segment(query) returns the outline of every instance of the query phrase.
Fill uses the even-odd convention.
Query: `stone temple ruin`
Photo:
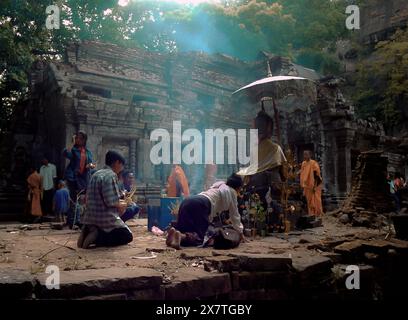
[[[21,108],[14,123],[14,154],[23,153],[39,164],[42,153],[46,151],[62,176],[66,164],[61,154],[64,147],[70,143],[72,135],[79,129],[89,133],[88,146],[93,153],[98,166],[103,166],[103,156],[110,147],[119,150],[127,157],[128,168],[136,173],[139,189],[145,191],[161,185],[166,181],[171,165],[152,165],[149,156],[152,144],[149,139],[151,131],[160,127],[172,131],[172,121],[180,120],[183,128],[249,128],[260,106],[244,102],[236,103],[230,95],[243,85],[266,76],[267,60],[270,64],[273,75],[293,75],[314,79],[317,87],[317,103],[310,104],[301,99],[279,102],[282,143],[284,149],[290,147],[299,163],[304,149],[313,149],[316,159],[321,163],[327,205],[342,200],[351,189],[352,171],[361,152],[383,148],[391,138],[385,136],[382,126],[373,119],[369,121],[358,119],[352,106],[347,103],[339,90],[340,80],[333,78],[323,78],[313,70],[292,63],[289,59],[260,52],[258,61],[246,62],[221,54],[210,55],[198,52],[171,54],[148,52],[141,49],[125,49],[114,45],[95,42],[85,42],[69,46],[62,60],[49,63],[38,62],[34,64],[31,76],[31,96]],[[192,192],[200,192],[203,184],[203,165],[185,166],[186,173],[190,178]],[[404,170],[404,155],[390,152],[388,156],[388,170]],[[219,165],[217,177],[222,178],[239,167],[234,165]],[[272,106],[266,105],[266,112],[273,114]]]
[[[109,148],[120,149],[126,156],[129,168],[135,171],[141,198],[157,193],[170,168],[166,166],[152,166],[149,160],[150,132],[157,127],[171,129],[171,120],[181,120],[184,128],[248,128],[260,107],[248,103],[236,104],[230,94],[243,85],[266,76],[266,60],[270,63],[274,75],[297,75],[314,79],[317,87],[317,101],[314,105],[302,100],[279,101],[282,143],[284,148],[290,147],[299,162],[304,149],[312,149],[322,168],[327,208],[349,195],[335,215],[348,220],[355,228],[340,224],[332,215],[325,216],[324,229],[319,228],[255,239],[232,250],[214,250],[210,248],[186,248],[180,251],[169,251],[163,239],[147,231],[144,219],[136,219],[129,226],[138,238],[119,250],[91,250],[85,254],[81,249],[75,250],[76,234],[53,230],[47,225],[6,224],[0,228],[0,286],[0,297],[26,299],[64,299],[97,300],[129,299],[180,300],[238,300],[325,299],[393,300],[406,296],[408,256],[408,242],[388,236],[387,231],[364,228],[372,223],[372,213],[388,209],[386,199],[380,198],[386,187],[383,171],[407,173],[408,137],[402,140],[386,136],[382,127],[375,119],[366,120],[358,119],[353,109],[341,95],[339,79],[320,77],[316,72],[295,64],[285,58],[260,53],[258,61],[244,62],[222,55],[208,55],[200,53],[184,53],[168,55],[121,48],[108,44],[85,42],[71,45],[61,61],[45,64],[38,61],[32,68],[30,97],[19,109],[13,125],[12,153],[2,152],[12,162],[10,182],[25,185],[25,167],[31,159],[38,165],[42,153],[51,151],[51,159],[58,167],[58,174],[62,177],[65,164],[60,152],[70,140],[74,131],[80,129],[89,132],[89,145],[100,167],[103,163],[103,153]],[[382,1],[374,0],[367,4],[371,10],[362,10],[362,41],[372,44],[387,37],[396,27],[406,23],[408,15],[405,0]],[[9,193],[0,187],[0,197],[9,201],[0,202],[0,220],[15,207],[16,214],[25,200],[24,192],[17,196],[15,186]],[[51,264],[60,266],[62,280],[60,290],[48,290],[44,267]],[[345,287],[350,265],[358,265],[362,283],[360,290],[350,290]],[[200,191],[203,167],[187,165],[186,170],[191,180],[193,192]],[[349,54],[344,54],[345,71],[353,71],[356,59]],[[223,177],[236,167],[220,166],[217,177]],[[266,105],[267,113],[273,114],[272,106]]]

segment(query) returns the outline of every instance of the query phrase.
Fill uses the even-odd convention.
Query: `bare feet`
[[[82,248],[83,244],[84,241],[88,233],[88,229],[86,225],[84,225],[81,232],[79,237],[77,241],[77,246],[78,248]]]
[[[181,235],[180,231],[176,231],[175,235],[174,236],[174,240],[172,244],[172,247],[178,250],[182,249],[181,248],[180,246],[181,242]]]
[[[181,233],[174,228],[173,227],[168,231],[168,235],[166,241],[166,245],[170,247],[174,248],[178,250],[180,249],[181,237]]]
[[[171,246],[171,244],[173,240],[176,230],[173,226],[172,228],[169,229],[168,234],[166,240],[166,244],[167,246]]]
[[[83,241],[82,249],[88,249],[91,245],[95,244],[96,240],[98,236],[98,229],[97,227],[92,225],[93,226],[89,226],[89,233],[88,233]]]

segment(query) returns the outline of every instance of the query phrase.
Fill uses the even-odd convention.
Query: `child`
[[[68,189],[65,186],[65,182],[61,180],[58,183],[58,189],[55,194],[54,198],[53,209],[56,216],[59,221],[65,223],[65,218],[69,209],[70,205],[70,198]]]

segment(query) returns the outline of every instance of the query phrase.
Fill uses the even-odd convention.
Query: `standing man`
[[[70,191],[70,197],[74,202],[78,193],[83,190],[86,190],[90,176],[91,170],[96,167],[93,161],[93,156],[90,150],[86,146],[87,140],[87,136],[85,132],[80,131],[75,135],[73,136],[72,145],[63,150],[63,156],[70,161],[68,165],[65,170],[65,177],[64,177],[67,182],[69,191]]]
[[[316,161],[312,159],[312,152],[309,150],[305,150],[303,155],[304,159],[301,166],[300,175],[300,180],[301,186],[304,191],[304,195],[307,199],[308,211],[309,215],[320,216],[323,212],[321,196],[322,192],[322,179],[319,165]]]
[[[92,176],[87,189],[87,206],[83,220],[83,228],[77,243],[78,247],[86,249],[92,245],[99,246],[115,246],[127,244],[133,240],[132,233],[128,227],[121,218],[127,207],[127,203],[120,199],[120,193],[118,185],[118,175],[123,169],[125,161],[122,155],[115,151],[107,151],[105,158],[105,168],[97,171]]]
[[[57,177],[57,173],[55,165],[49,162],[47,156],[43,156],[42,163],[43,164],[40,168],[40,175],[42,179],[43,195],[42,203],[42,207],[44,215],[52,215],[52,209],[54,192],[54,188]]]

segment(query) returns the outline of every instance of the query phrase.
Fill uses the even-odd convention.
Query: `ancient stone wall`
[[[361,151],[384,132],[375,127],[364,130],[364,134],[359,134],[353,108],[343,98],[336,79],[318,80],[320,76],[312,70],[293,64],[288,59],[262,53],[258,61],[245,62],[223,55],[210,55],[195,52],[170,55],[149,52],[139,49],[127,49],[108,44],[93,42],[85,42],[68,47],[64,61],[39,66],[33,70],[33,83],[29,114],[36,122],[36,128],[31,128],[33,146],[32,153],[37,154],[49,149],[61,175],[66,164],[61,157],[61,151],[71,140],[72,134],[77,130],[84,130],[89,134],[88,144],[99,167],[103,166],[104,154],[107,149],[115,147],[127,156],[128,168],[136,172],[137,179],[143,183],[164,184],[170,169],[170,165],[152,165],[149,156],[152,143],[149,139],[151,132],[158,128],[168,129],[171,134],[173,121],[181,121],[182,129],[193,128],[201,130],[205,128],[250,128],[252,120],[261,107],[245,101],[237,102],[231,98],[231,93],[251,81],[265,77],[267,72],[266,59],[269,61],[274,75],[292,75],[308,77],[317,82],[317,102],[313,103],[301,97],[277,101],[281,127],[283,148],[290,147],[297,156],[297,160],[301,162],[301,152],[306,148],[312,149],[321,165],[327,193],[343,197],[350,189],[352,165],[351,156],[353,148]],[[194,192],[201,191],[204,165],[184,166]],[[220,165],[217,171],[219,179],[238,169],[238,165]],[[266,103],[266,111],[273,116],[272,103]],[[16,125],[16,136],[22,138],[28,133],[20,133]]]
[[[59,289],[48,289],[47,274],[33,275],[26,271],[0,270],[0,297],[9,299],[40,300],[58,299],[82,300],[246,300],[339,299],[352,299],[385,300],[403,297],[406,284],[407,248],[406,242],[397,240],[390,241],[378,240],[335,240],[318,244],[309,244],[310,250],[317,249],[323,254],[297,253],[290,256],[277,254],[239,253],[214,251],[212,255],[197,256],[185,254],[186,267],[178,269],[176,274],[170,278],[151,268],[125,267],[111,267],[96,269],[61,271]],[[351,274],[346,269],[350,264],[358,266],[361,285],[360,290],[348,290],[345,285],[347,277]]]
[[[385,1],[381,0],[371,0],[360,8],[361,16],[361,32],[359,33],[361,41],[366,44],[373,44],[386,39],[395,32],[396,28],[406,28],[408,20],[408,7],[405,0],[389,0]]]

